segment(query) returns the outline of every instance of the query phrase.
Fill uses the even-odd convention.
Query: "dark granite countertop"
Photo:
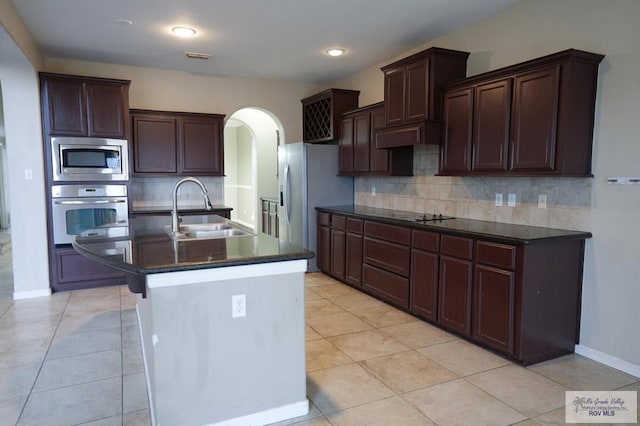
[[[160,205],[156,206],[134,206],[130,208],[130,215],[143,214],[149,214],[153,215],[157,214],[164,215],[170,215],[172,210],[172,205]],[[215,211],[230,211],[234,208],[222,205],[213,205],[213,211],[207,211],[202,204],[198,205],[184,206],[178,206],[178,211],[183,214],[215,214]]]
[[[448,234],[462,236],[518,245],[538,244],[560,239],[585,239],[593,237],[590,232],[577,231],[511,224],[460,218],[431,222],[417,222],[413,220],[423,215],[419,213],[354,205],[344,206],[316,207],[316,210],[331,213],[336,213],[351,217],[355,217],[363,219],[371,219],[381,222]]]
[[[128,273],[138,275],[243,265],[312,258],[314,253],[301,247],[282,242],[275,238],[262,233],[254,236],[233,237],[217,239],[202,239],[182,241],[174,241],[165,231],[165,226],[170,226],[171,218],[166,216],[141,215],[130,219],[127,227],[118,226],[106,227],[108,235],[101,237],[76,237],[73,246],[78,252],[88,257]],[[225,218],[209,214],[201,216],[182,216],[183,223],[231,222]]]

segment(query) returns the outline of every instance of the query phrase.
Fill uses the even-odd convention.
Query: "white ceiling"
[[[325,83],[339,79],[386,60],[457,28],[488,16],[518,1],[516,0],[220,0],[13,0],[11,1],[45,55],[50,56],[129,65],[178,70],[207,75],[228,75],[286,80],[311,83]],[[187,25],[198,30],[195,38],[183,39],[173,36],[169,30],[175,25]],[[340,58],[328,57],[324,51],[331,47],[343,47],[348,53]],[[185,58],[185,51],[212,54],[208,61]],[[131,26],[116,23],[119,18],[134,22]]]

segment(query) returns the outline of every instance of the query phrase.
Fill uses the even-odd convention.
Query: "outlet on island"
[[[232,295],[232,318],[245,317],[246,315],[246,297],[243,293],[243,295]]]

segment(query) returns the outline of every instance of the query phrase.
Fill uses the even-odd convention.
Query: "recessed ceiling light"
[[[183,37],[190,37],[195,35],[196,34],[196,30],[192,28],[183,26],[175,26],[177,27],[173,27],[171,31],[178,36]]]
[[[129,26],[133,25],[133,22],[131,20],[125,19],[116,19],[114,22],[121,25],[125,26]]]
[[[327,54],[331,56],[335,56],[335,57],[343,55],[345,52],[345,50],[340,48],[334,48],[326,51]]]

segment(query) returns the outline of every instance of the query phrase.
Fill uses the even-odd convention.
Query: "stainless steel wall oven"
[[[52,190],[52,223],[54,244],[68,244],[72,243],[76,235],[100,237],[106,235],[106,228],[100,229],[102,225],[113,225],[109,231],[110,236],[119,236],[126,237],[128,233],[128,208],[127,189],[126,185],[98,185],[94,186],[78,185],[53,185]]]

